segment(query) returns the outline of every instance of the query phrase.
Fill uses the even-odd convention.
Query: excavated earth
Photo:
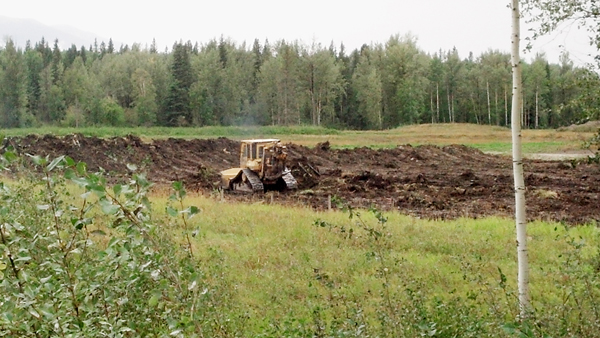
[[[451,219],[459,217],[477,218],[491,215],[512,217],[514,210],[514,195],[511,157],[486,154],[470,147],[455,145],[441,147],[428,145],[422,146],[400,145],[392,149],[377,149],[363,148],[338,150],[329,148],[329,143],[325,142],[311,148],[288,143],[288,166],[298,181],[298,190],[254,195],[228,194],[227,199],[253,202],[262,201],[308,206],[318,209],[328,208],[328,196],[336,197],[355,207],[374,206],[383,210],[395,210],[418,217],[434,219]],[[8,139],[4,146],[12,145],[19,153],[53,157],[65,155],[86,163],[90,171],[104,170],[112,182],[122,180],[130,174],[126,164],[134,164],[147,173],[148,178],[158,186],[167,185],[176,180],[182,180],[188,189],[212,195],[219,187],[219,171],[239,165],[239,142],[225,138],[184,140],[171,138],[146,142],[135,136],[103,139],[76,134],[63,137],[30,135],[26,137]],[[527,193],[527,214],[529,219],[559,221],[573,225],[600,221],[600,165],[569,161],[526,160],[524,164]]]

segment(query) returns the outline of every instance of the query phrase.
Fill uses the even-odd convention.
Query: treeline
[[[275,43],[254,41],[253,45],[238,44],[226,39],[213,40],[203,45],[177,42],[170,51],[157,51],[155,43],[143,48],[138,44],[116,48],[111,41],[86,47],[60,50],[58,40],[52,46],[45,40],[18,49],[10,38],[0,52],[0,126],[7,128],[46,125],[81,126],[107,125],[114,126],[145,126],[264,125],[306,124],[358,129],[382,129],[417,123],[463,122],[506,126],[510,121],[512,79],[511,75],[510,54],[491,50],[476,57],[472,54],[463,60],[456,49],[428,54],[418,48],[415,37],[394,35],[384,44],[363,45],[360,50],[346,51],[343,45],[326,47],[319,44],[307,45],[296,42],[279,41]],[[526,128],[555,127],[598,116],[600,82],[595,72],[574,66],[567,55],[563,55],[559,64],[550,64],[544,55],[537,55],[531,62],[524,64],[523,75],[524,86],[523,123]]]

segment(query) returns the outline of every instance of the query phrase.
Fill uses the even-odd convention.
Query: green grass
[[[197,128],[172,128],[162,127],[140,128],[112,128],[108,127],[88,128],[64,128],[52,127],[2,130],[0,133],[9,136],[23,136],[31,134],[50,134],[60,136],[76,133],[80,133],[87,136],[106,137],[136,135],[146,140],[170,138],[206,138],[225,137],[233,139],[256,138],[278,138],[285,142],[290,142],[311,147],[319,143],[329,141],[332,148],[353,148],[357,147],[390,148],[405,144],[416,146],[426,144],[443,146],[453,144],[461,144],[474,147],[486,151],[509,153],[511,149],[511,131],[504,127],[464,124],[427,124],[406,126],[384,131],[365,131],[339,130],[309,126],[276,126],[220,127],[216,126]],[[554,130],[522,130],[523,153],[551,153],[569,151],[580,151],[585,141],[590,139],[594,133],[588,131]]]
[[[114,243],[110,237],[131,236],[118,251],[110,250],[117,262],[128,257],[130,251],[138,255],[131,263],[136,267],[151,256],[157,259],[155,269],[166,269],[180,258],[185,258],[173,281],[153,279],[151,269],[144,272],[148,282],[157,287],[163,285],[174,293],[180,285],[189,291],[198,285],[199,318],[208,318],[201,328],[212,328],[214,336],[287,337],[328,336],[332,337],[365,336],[358,328],[366,328],[368,336],[389,337],[427,336],[435,330],[441,337],[512,337],[501,329],[504,324],[513,323],[518,313],[514,220],[494,217],[476,220],[467,218],[445,221],[419,219],[394,212],[384,214],[385,225],[372,212],[360,210],[351,217],[340,211],[321,212],[306,208],[264,203],[239,203],[190,192],[180,209],[195,204],[202,212],[184,223],[180,217],[167,217],[170,191],[160,186],[150,195],[154,211],[142,217],[150,222],[143,234],[135,232],[141,225],[121,224],[128,213],[108,215],[109,209],[92,211],[88,216],[97,218],[87,231],[102,230],[103,234],[75,231],[72,222],[78,220],[78,207],[84,208],[87,202],[81,205],[82,188],[69,183],[57,190],[57,204],[76,218],[61,217],[61,224],[71,230],[58,233],[79,235],[83,239],[90,235],[99,251]],[[558,223],[533,222],[528,225],[531,294],[535,311],[535,336],[559,336],[562,331],[578,332],[580,337],[595,337],[600,320],[596,314],[600,280],[597,273],[600,262],[600,231],[596,224],[567,227]],[[53,210],[40,207],[49,201],[47,192],[41,191],[44,181],[27,186],[27,182],[6,180],[9,185],[24,190],[2,199],[12,207],[2,209],[2,217],[15,217],[48,236],[55,236],[52,224],[57,219]],[[117,294],[129,295],[143,313],[150,304],[140,282],[135,287],[116,290]],[[33,232],[10,246],[22,245],[22,252],[60,248],[55,245],[37,246],[32,238],[40,234]],[[139,205],[138,197],[125,201],[122,195],[119,200],[131,209]],[[122,280],[124,286],[136,282],[141,271],[131,270],[132,280]],[[9,278],[8,263],[1,261],[0,277]],[[22,292],[12,285],[14,299],[21,297]],[[184,313],[175,313],[174,328],[187,309]],[[0,330],[10,324],[0,316]],[[95,255],[89,255],[90,261],[102,263]],[[176,277],[180,275],[194,278],[194,282]],[[127,247],[145,244],[133,252]],[[35,271],[34,263],[22,267]],[[100,273],[113,274],[105,269],[94,273]],[[41,257],[60,258],[62,254]]]
[[[467,300],[471,292],[482,293],[479,306],[487,307],[489,302],[499,301],[507,313],[511,313],[504,293],[499,286],[501,279],[500,271],[506,275],[509,294],[516,295],[516,254],[514,221],[510,219],[490,218],[475,220],[466,218],[449,221],[433,221],[413,218],[396,213],[385,214],[390,218],[385,229],[380,229],[375,218],[367,211],[362,212],[362,217],[368,225],[382,230],[385,236],[377,242],[343,212],[317,212],[309,209],[276,205],[219,202],[213,199],[196,196],[186,202],[201,207],[202,212],[190,225],[201,230],[194,242],[194,249],[203,259],[210,259],[218,251],[225,277],[230,285],[236,285],[236,302],[248,310],[254,330],[258,332],[271,320],[293,314],[298,318],[310,318],[315,308],[328,309],[329,317],[342,310],[327,302],[338,297],[350,297],[367,309],[365,315],[373,321],[382,306],[384,290],[381,269],[388,269],[388,284],[395,300],[404,299],[404,288],[418,287],[426,299],[460,297]],[[565,260],[565,253],[572,250],[565,236],[586,241],[586,257],[597,255],[600,231],[594,225],[569,228],[553,223],[535,222],[529,225],[529,253],[531,268],[531,293],[536,307],[549,307],[560,306],[560,300],[564,295],[555,283],[565,276],[559,269]],[[316,219],[325,221],[332,226],[321,227],[314,225]],[[165,201],[158,197],[155,201],[157,209],[162,209]],[[383,261],[372,254],[380,250]],[[355,232],[348,239],[350,228]]]
[[[61,136],[77,133],[87,136],[104,137],[110,137],[132,135],[149,138],[196,138],[229,137],[233,138],[242,137],[263,137],[271,135],[334,135],[339,134],[338,130],[319,127],[305,126],[295,126],[291,127],[285,126],[231,126],[227,127],[215,126],[207,126],[209,127],[193,128],[180,127],[176,128],[164,127],[132,128],[98,127],[72,128],[52,127],[13,129],[3,129],[1,132],[7,136],[23,136],[32,134],[43,135],[47,134]]]
[[[563,141],[548,141],[544,142],[526,142],[522,143],[522,151],[525,153],[556,153],[564,151],[573,150],[573,146],[577,144],[570,144]],[[476,143],[469,145],[485,152],[489,152],[510,153],[512,149],[512,143],[502,142],[494,142],[492,143]]]

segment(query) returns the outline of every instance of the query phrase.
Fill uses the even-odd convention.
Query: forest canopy
[[[386,129],[408,124],[460,122],[509,126],[511,79],[510,54],[496,50],[461,58],[457,49],[426,53],[418,47],[416,37],[394,35],[384,44],[363,45],[359,50],[347,51],[343,45],[326,47],[320,44],[309,45],[281,40],[274,43],[256,40],[251,45],[235,43],[227,39],[214,39],[204,44],[178,41],[169,51],[159,52],[154,44],[146,48],[138,44],[115,47],[112,41],[61,50],[57,39],[51,44],[43,38],[37,43],[28,42],[24,49],[18,48],[10,38],[0,50],[0,127],[7,128],[52,125],[79,127],[100,125],[118,126],[293,125],[298,124],[357,129]],[[563,54],[558,64],[551,64],[542,53],[523,66],[523,85],[524,89],[523,124],[525,128],[551,128],[598,118],[599,74],[584,68],[576,67],[567,54]]]

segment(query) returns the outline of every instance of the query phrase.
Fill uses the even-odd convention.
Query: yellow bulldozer
[[[263,193],[266,190],[278,190],[293,189],[297,188],[297,181],[292,175],[290,170],[286,167],[287,149],[278,139],[253,139],[251,140],[242,140],[240,151],[240,167],[228,169],[221,172],[221,187],[226,190]]]

